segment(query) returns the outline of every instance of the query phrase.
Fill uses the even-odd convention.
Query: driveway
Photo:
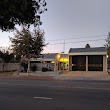
[[[78,71],[77,72],[71,71],[66,72],[68,71],[64,72],[65,73],[61,74],[60,75],[55,77],[55,79],[62,80],[110,80],[110,75],[106,72],[99,72],[93,71],[95,72],[91,71],[93,72]]]

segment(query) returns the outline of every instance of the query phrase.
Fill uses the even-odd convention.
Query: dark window
[[[91,55],[89,56],[88,57],[88,71],[103,71],[103,56],[101,55],[92,55],[94,56]]]
[[[80,56],[72,56],[72,70],[75,71],[86,71],[86,56],[82,56],[84,55]]]

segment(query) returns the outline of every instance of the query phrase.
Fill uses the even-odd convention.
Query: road
[[[0,110],[110,110],[110,81],[61,81],[49,80],[21,79],[6,79],[1,78],[0,81]]]

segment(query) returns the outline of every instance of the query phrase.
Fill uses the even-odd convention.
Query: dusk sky
[[[81,48],[85,47],[86,44],[89,43],[91,47],[100,47],[104,46],[105,42],[104,38],[105,40],[107,37],[109,31],[110,33],[110,12],[109,14],[110,8],[110,0],[46,0],[47,4],[47,9],[49,10],[41,15],[41,20],[43,23],[44,24],[40,27],[45,30],[45,39],[49,44],[48,46],[44,48],[44,53],[48,53],[57,52],[59,53],[63,51],[63,44],[56,44],[59,43],[63,43],[64,41],[63,39],[65,39],[65,51],[66,53],[68,52],[70,48]],[[13,36],[13,34],[12,33],[4,32],[0,31],[0,46],[5,46],[5,47],[10,45],[9,38],[9,36]],[[88,42],[78,42],[80,41],[86,41]],[[90,40],[97,40],[95,41],[89,41]],[[77,38],[79,39],[74,39]],[[56,45],[51,45],[54,44]]]

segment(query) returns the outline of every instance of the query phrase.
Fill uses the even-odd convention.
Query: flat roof
[[[58,53],[49,53],[45,54],[42,54],[42,57],[48,59],[54,59]]]

